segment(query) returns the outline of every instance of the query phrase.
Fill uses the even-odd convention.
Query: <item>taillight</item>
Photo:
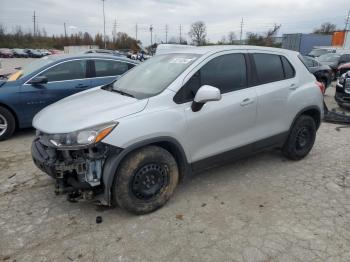
[[[316,84],[320,89],[323,95],[325,92],[326,88],[324,84],[318,81],[315,82]]]

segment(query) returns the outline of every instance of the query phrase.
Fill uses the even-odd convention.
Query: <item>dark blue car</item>
[[[39,59],[25,66],[15,73],[9,76],[7,80],[0,81],[0,141],[10,137],[16,129],[30,127],[35,114],[48,105],[75,93],[94,87],[108,84],[133,67],[138,64],[135,61],[125,58],[113,56],[99,55],[85,55],[75,56],[53,55]]]

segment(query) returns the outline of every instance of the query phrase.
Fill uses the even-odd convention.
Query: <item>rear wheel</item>
[[[4,140],[8,138],[14,133],[16,126],[16,124],[15,119],[13,115],[10,111],[3,107],[0,107],[0,141]]]
[[[285,144],[283,148],[283,154],[288,158],[294,160],[299,160],[305,157],[311,150],[314,144],[316,136],[316,125],[315,121],[311,116],[305,115],[301,115],[296,121],[291,130],[288,139]]]
[[[117,172],[115,181],[113,194],[115,202],[121,207],[135,214],[144,214],[152,212],[163,206],[171,197],[178,183],[179,175],[177,163],[173,156],[166,150],[160,147],[154,146],[147,146],[130,153],[122,162]]]

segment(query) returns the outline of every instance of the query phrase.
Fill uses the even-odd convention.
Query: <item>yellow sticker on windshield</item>
[[[7,80],[8,81],[16,81],[22,74],[23,73],[22,70],[20,70],[16,72],[12,74],[11,74]]]

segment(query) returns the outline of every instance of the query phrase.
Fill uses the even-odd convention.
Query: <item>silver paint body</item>
[[[323,97],[315,82],[315,77],[307,70],[298,57],[299,53],[290,50],[248,46],[211,46],[213,47],[194,48],[171,51],[173,53],[197,53],[202,55],[173,81],[161,94],[145,99],[139,100],[103,90],[98,87],[66,98],[46,108],[36,115],[33,121],[33,127],[47,133],[67,133],[114,120],[119,122],[118,126],[102,141],[121,148],[126,148],[136,143],[149,139],[160,137],[170,137],[176,139],[182,146],[186,155],[188,164],[285,132],[289,130],[296,115],[306,107],[315,106],[319,108],[323,116]],[[220,100],[207,102],[199,112],[193,112],[191,108],[192,101],[182,104],[176,104],[173,100],[176,93],[196,71],[213,58],[224,54],[256,52],[283,55],[291,62],[296,71],[294,78],[252,87],[228,93],[222,94]]]

